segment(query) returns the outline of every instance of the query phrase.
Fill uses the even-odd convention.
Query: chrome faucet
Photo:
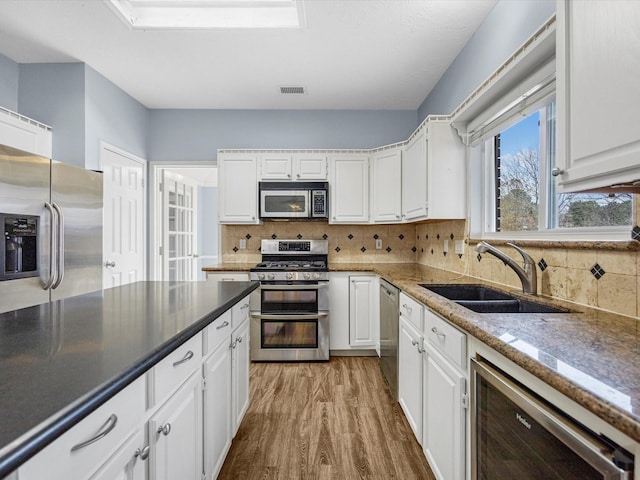
[[[500,250],[481,240],[477,245],[475,250],[480,253],[490,253],[502,261],[508,266],[515,271],[522,283],[523,293],[535,295],[537,292],[537,274],[535,262],[531,256],[521,248],[516,245],[511,243],[506,244],[518,251],[522,256],[524,260],[524,269],[510,257]]]

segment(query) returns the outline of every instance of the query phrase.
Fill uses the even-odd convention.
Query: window
[[[511,117],[505,127],[499,129],[498,133],[484,139],[483,158],[485,165],[485,233],[521,232],[518,236],[526,236],[527,232],[538,232],[531,235],[538,236],[543,232],[553,233],[594,235],[599,232],[613,237],[617,229],[627,235],[632,221],[632,194],[555,194],[554,177],[550,174],[555,164],[555,102],[552,96],[531,107],[517,117]]]

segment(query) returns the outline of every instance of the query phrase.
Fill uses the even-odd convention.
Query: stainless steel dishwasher
[[[399,328],[399,289],[382,278],[380,281],[380,357],[379,361],[382,372],[389,386],[392,395],[397,401],[398,397],[398,350]]]

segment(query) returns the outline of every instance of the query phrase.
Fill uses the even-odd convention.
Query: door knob
[[[116,262],[114,261],[106,261],[105,263],[105,267],[109,268],[110,267],[114,267],[116,266]]]

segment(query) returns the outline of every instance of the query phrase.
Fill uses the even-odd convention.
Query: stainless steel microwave
[[[328,182],[259,182],[260,218],[265,220],[274,219],[328,219]]]

